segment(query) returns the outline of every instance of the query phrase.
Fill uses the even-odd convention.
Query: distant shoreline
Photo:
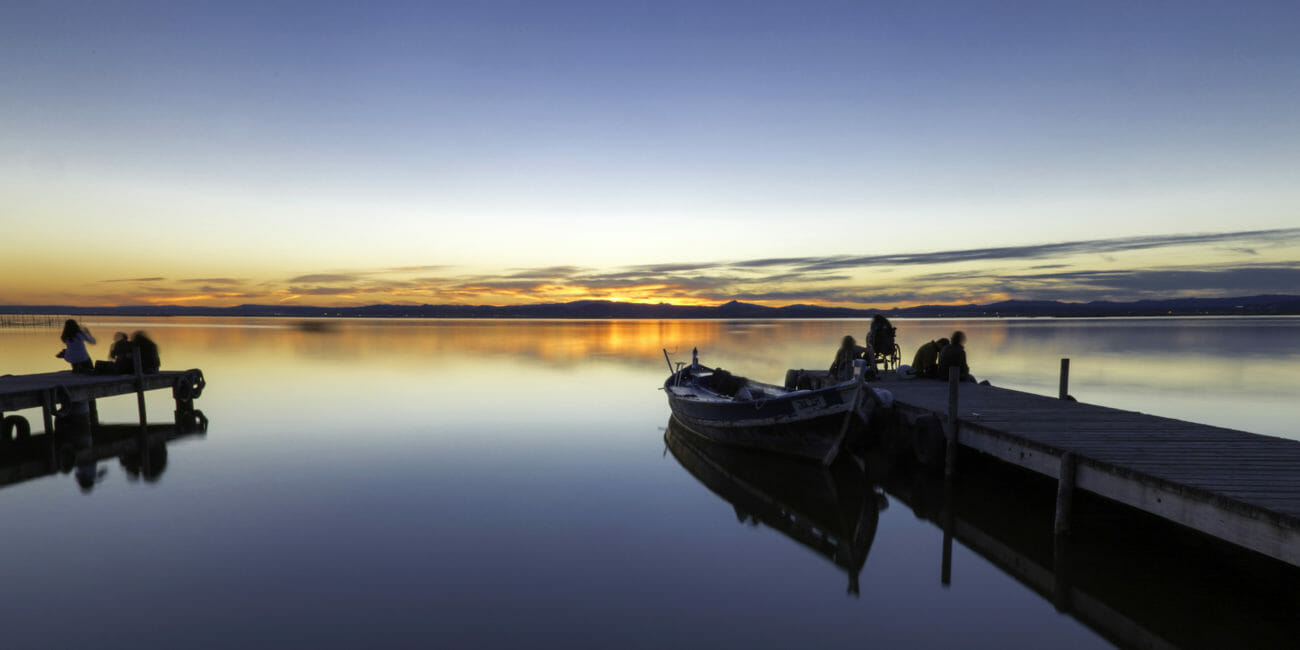
[[[1300,315],[1300,295],[1262,295],[1242,297],[1206,298],[1182,298],[1128,302],[1005,301],[987,304],[937,305],[883,309],[859,309],[805,305],[771,307],[735,301],[715,306],[685,306],[598,301],[506,306],[418,305],[373,305],[357,307],[246,305],[227,307],[144,306],[78,307],[63,305],[0,305],[0,315],[131,316],[163,317],[180,316],[304,318],[549,319],[574,320],[802,319],[867,318],[880,314],[890,318],[995,318],[999,317],[1088,318],[1125,317],[1264,316]]]

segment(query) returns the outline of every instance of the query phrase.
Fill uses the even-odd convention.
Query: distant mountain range
[[[891,317],[949,318],[998,317],[1080,317],[1238,315],[1300,315],[1300,295],[1260,295],[1245,297],[1213,298],[1183,298],[1129,302],[1098,301],[1083,303],[1011,300],[986,304],[934,305],[885,309],[857,309],[798,304],[781,307],[771,307],[735,301],[716,306],[683,306],[590,300],[561,303],[511,306],[401,305],[382,304],[354,307],[263,305],[252,304],[227,307],[153,306],[79,307],[62,305],[0,306],[0,314],[119,315],[128,316],[216,316],[289,317],[484,318],[613,319],[779,319],[866,318],[878,313]]]

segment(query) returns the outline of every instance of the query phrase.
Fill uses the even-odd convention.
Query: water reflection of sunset
[[[692,349],[699,348],[701,362],[777,384],[789,367],[824,369],[845,333],[865,340],[866,320],[777,321],[674,320],[670,321],[462,320],[371,319],[310,321],[327,326],[307,328],[292,319],[88,318],[84,320],[101,342],[90,350],[95,358],[105,358],[113,331],[148,330],[161,347],[164,368],[202,367],[211,379],[236,378],[215,392],[281,385],[288,390],[306,390],[320,380],[289,369],[321,367],[320,377],[335,377],[333,385],[318,390],[339,390],[345,400],[347,383],[385,386],[385,395],[410,399],[436,386],[444,398],[468,390],[476,379],[505,376],[526,365],[566,374],[592,364],[640,374],[649,386],[667,373],[663,350],[675,361],[689,361]],[[896,320],[904,363],[921,344],[961,329],[968,333],[968,355],[974,375],[999,385],[1050,394],[1055,391],[1060,357],[1072,358],[1071,392],[1082,400],[1188,419],[1291,435],[1275,417],[1300,379],[1300,344],[1292,334],[1299,319],[1058,319]],[[42,329],[0,329],[3,371],[16,374],[64,369],[54,355],[59,346],[56,332]],[[1228,330],[1236,343],[1232,360],[1224,357],[1223,346]]]

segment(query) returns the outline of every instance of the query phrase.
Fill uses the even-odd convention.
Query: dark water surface
[[[306,331],[294,321],[176,318],[145,320],[87,318],[102,359],[113,331],[147,329],[160,345],[165,369],[203,368],[209,385],[197,404],[210,420],[208,432],[171,441],[160,476],[140,478],[118,459],[101,462],[102,480],[85,494],[65,472],[39,476],[0,488],[0,508],[8,533],[0,563],[2,647],[806,647],[930,647],[1287,646],[1300,631],[1296,573],[1116,508],[1083,500],[1076,539],[1065,554],[1051,546],[1051,482],[991,468],[963,479],[953,496],[884,453],[824,471],[664,437],[670,413],[659,387],[667,371],[661,348],[683,361],[697,345],[704,362],[777,383],[788,367],[826,367],[842,334],[865,335],[865,321],[698,322],[330,321],[326,331]],[[998,385],[1055,394],[1059,357],[1072,357],[1071,393],[1083,401],[1300,439],[1300,318],[1211,319],[899,321],[905,357],[926,340],[965,328],[973,373]],[[0,374],[60,370],[55,329],[0,329]],[[136,419],[133,396],[100,401],[101,420],[128,424]],[[949,586],[941,585],[942,524],[951,515],[956,535]],[[160,390],[147,399],[152,422],[171,420],[172,400]]]

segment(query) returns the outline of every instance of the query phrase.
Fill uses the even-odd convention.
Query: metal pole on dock
[[[1062,358],[1060,361],[1059,398],[1063,400],[1068,399],[1069,370],[1070,358]]]
[[[947,441],[945,460],[945,478],[951,478],[954,474],[958,443],[958,394],[961,369],[954,366],[949,368],[948,420]]]

